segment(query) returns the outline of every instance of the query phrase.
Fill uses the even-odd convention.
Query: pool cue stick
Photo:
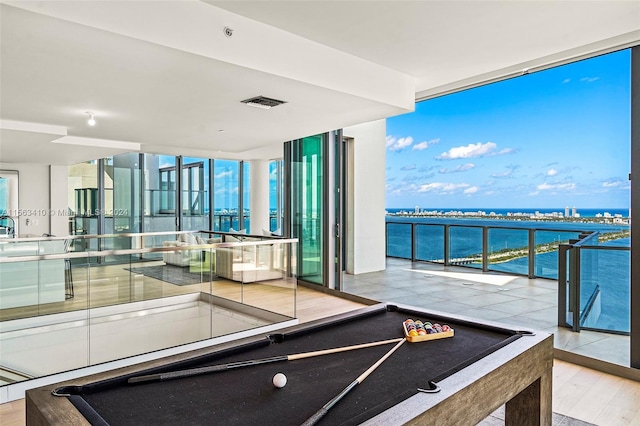
[[[309,426],[314,425],[323,417],[327,414],[330,409],[355,387],[362,382],[380,365],[407,340],[404,337],[400,342],[389,351],[381,358],[338,394],[304,422],[301,426]]]
[[[276,356],[268,358],[235,362],[230,363],[170,372],[146,375],[132,377],[128,379],[128,383],[131,384],[154,381],[161,381],[192,376],[231,369],[281,361],[289,361],[306,358],[347,351],[376,346],[397,342],[404,339],[400,338],[373,342],[361,344],[302,353],[287,355]]]

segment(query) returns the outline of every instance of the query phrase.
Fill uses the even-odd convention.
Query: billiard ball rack
[[[412,343],[426,341],[435,340],[445,338],[449,338],[454,336],[454,329],[449,328],[447,325],[447,331],[437,331],[432,328],[431,324],[427,322],[424,324],[429,324],[429,327],[423,327],[424,333],[419,333],[417,329],[415,333],[411,333],[410,326],[407,325],[409,321],[416,323],[422,323],[419,321],[414,321],[408,319],[402,323],[403,328],[405,336],[408,341]],[[430,333],[425,329],[430,328],[435,331]]]

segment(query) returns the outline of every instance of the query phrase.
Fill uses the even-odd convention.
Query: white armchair
[[[182,267],[189,266],[191,259],[191,250],[178,250],[172,251],[163,252],[163,259],[166,264],[171,265]],[[189,244],[179,241],[163,241],[163,247],[177,247],[186,246]]]

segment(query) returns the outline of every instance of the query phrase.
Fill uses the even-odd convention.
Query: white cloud
[[[277,168],[275,168],[270,172],[269,176],[269,180],[274,182],[277,181],[278,176],[278,172]]]
[[[563,80],[562,84],[565,84],[571,82],[571,79],[569,78],[565,78],[567,79]]]
[[[599,80],[599,77],[584,77],[579,80],[582,82],[586,82],[588,83],[593,82]]]
[[[475,193],[480,189],[476,186],[472,186],[464,190],[464,193],[467,194],[471,194]]]
[[[424,141],[417,144],[415,144],[412,148],[412,150],[423,150],[427,148],[428,146],[428,142],[426,141]]]
[[[602,183],[602,187],[609,189],[617,188],[624,189],[629,189],[630,187],[630,182],[627,180],[612,180],[610,181],[605,181]]]
[[[511,170],[507,170],[501,173],[494,173],[490,176],[492,177],[497,178],[508,178],[512,175],[513,171],[513,169],[509,169]]]
[[[409,184],[402,182],[404,183],[400,183],[393,185],[387,185],[387,192],[393,195],[403,195],[415,193],[418,189],[415,184]]]
[[[404,166],[399,170],[403,171],[407,171],[414,170],[417,168],[416,164],[412,164],[410,165]]]
[[[575,183],[553,184],[544,183],[537,186],[537,190],[540,191],[548,191],[567,190],[572,190],[576,187]]]
[[[218,195],[231,194],[236,194],[239,192],[238,191],[237,187],[231,188],[231,189],[224,187],[223,187],[215,190],[214,193]]]
[[[470,185],[465,183],[457,184],[451,183],[447,183],[433,182],[435,183],[424,184],[419,187],[418,192],[436,192],[440,194],[446,194],[458,191],[459,190],[465,189],[470,187]]]
[[[227,177],[232,177],[233,175],[233,171],[231,170],[227,171],[224,171],[219,173],[215,175],[215,179],[221,179]]]
[[[473,158],[477,157],[501,155],[510,153],[515,151],[511,148],[506,148],[500,151],[496,152],[497,146],[494,142],[488,142],[484,144],[477,142],[479,143],[462,146],[452,148],[448,151],[442,153],[435,159],[446,159]]]
[[[399,151],[410,146],[413,142],[413,138],[410,136],[403,138],[397,138],[388,135],[386,138],[386,147],[391,151]]]
[[[438,143],[440,140],[438,137],[437,139],[433,139],[428,141],[423,141],[414,145],[412,149],[415,150],[423,150],[434,144]]]
[[[558,172],[558,171],[552,168],[553,169],[548,170],[546,174],[548,176],[555,176]]]
[[[472,169],[475,168],[475,164],[471,163],[469,163],[462,165],[458,165],[458,166],[452,169],[441,168],[438,172],[442,174],[455,173],[467,171]]]
[[[496,153],[492,153],[488,155],[494,156],[508,154],[516,151],[512,148],[506,148]]]

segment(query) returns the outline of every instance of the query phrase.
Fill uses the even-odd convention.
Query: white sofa
[[[249,283],[283,278],[284,251],[282,245],[274,245],[268,244],[265,245],[229,247],[216,249],[216,259],[215,268],[217,276],[231,280],[245,283]],[[239,242],[240,240],[232,236],[226,235],[224,239],[225,242]],[[246,237],[241,241],[255,241],[260,239]]]

